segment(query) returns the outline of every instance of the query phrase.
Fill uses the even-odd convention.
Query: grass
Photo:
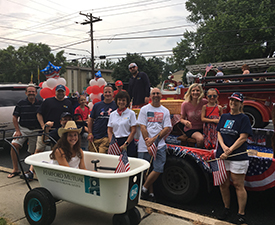
[[[7,221],[3,218],[1,216],[0,221],[0,225],[8,225]]]

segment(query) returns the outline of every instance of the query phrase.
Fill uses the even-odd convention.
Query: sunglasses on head
[[[206,97],[210,98],[214,97],[212,98],[217,98],[217,95],[209,95]]]

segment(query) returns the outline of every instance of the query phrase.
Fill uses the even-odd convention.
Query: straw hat
[[[65,126],[64,128],[59,128],[58,131],[58,135],[61,137],[64,133],[71,132],[76,132],[81,133],[82,129],[82,127],[78,129],[76,124],[75,121],[68,121]]]

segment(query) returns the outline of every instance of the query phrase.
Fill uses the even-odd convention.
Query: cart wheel
[[[31,225],[46,225],[44,224],[50,225],[53,221],[55,217],[56,213],[56,209],[55,202],[54,198],[48,190],[44,188],[37,188],[30,190],[26,195],[24,201],[24,210],[26,217],[28,221]]]
[[[112,219],[113,223],[113,225],[131,225],[129,217],[127,213],[122,213],[124,214],[115,214]]]
[[[137,225],[139,224],[141,220],[141,216],[139,210],[135,207],[133,208],[128,211],[128,215],[130,220],[130,224],[133,225]]]

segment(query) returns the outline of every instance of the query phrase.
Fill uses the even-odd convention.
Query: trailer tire
[[[133,208],[128,211],[128,215],[130,220],[130,224],[133,225],[137,225],[139,224],[141,220],[141,216],[139,210],[135,207]]]
[[[246,114],[248,116],[251,123],[251,127],[256,128],[264,128],[266,125],[266,123],[262,121],[262,117],[259,111],[256,109],[252,107],[244,106],[244,114]]]
[[[112,219],[112,221],[113,225],[131,225],[131,223],[129,217],[127,213],[122,213],[124,214],[115,214]]]
[[[164,172],[160,177],[161,178],[157,181],[161,183],[158,186],[162,195],[163,195],[168,199],[176,202],[187,203],[195,199],[199,192],[200,182],[198,173],[194,167],[186,160],[172,156],[168,157],[165,165]]]
[[[26,195],[24,199],[24,210],[26,217],[28,221],[31,225],[42,225],[46,224],[50,225],[53,221],[55,219],[56,213],[56,207],[54,198],[48,190],[44,188],[37,188],[30,190]]]

